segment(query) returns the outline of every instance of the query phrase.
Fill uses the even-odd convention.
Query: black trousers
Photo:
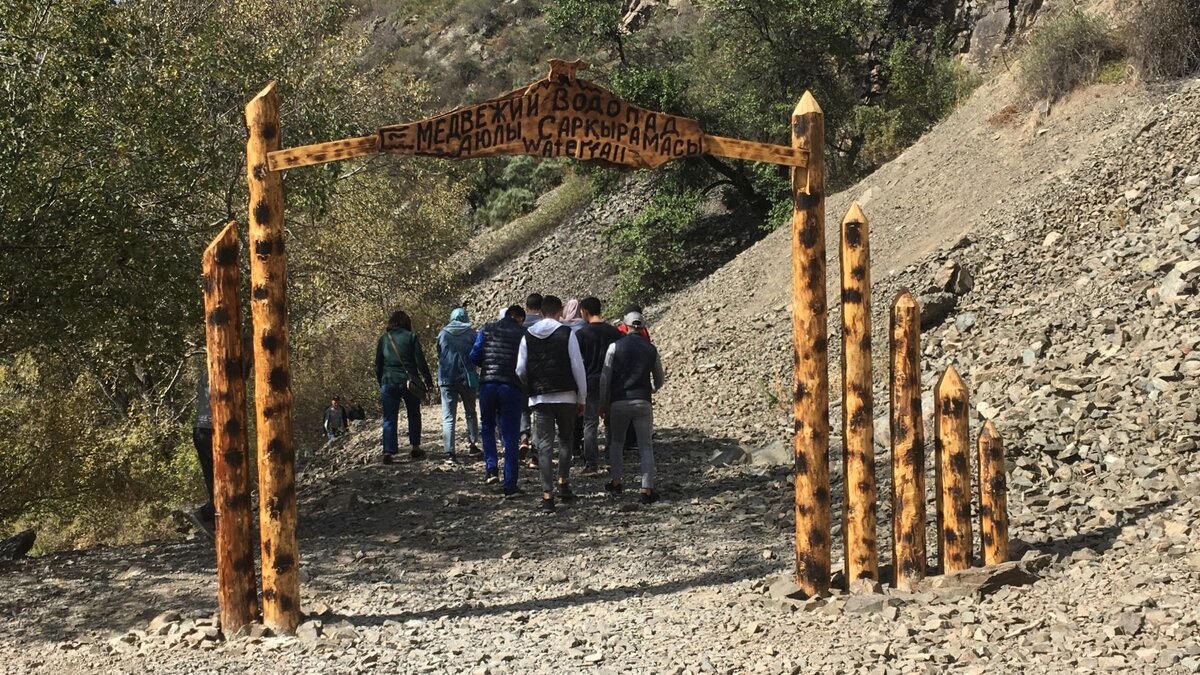
[[[207,490],[208,500],[206,504],[201,507],[201,515],[207,520],[215,520],[214,491],[213,437],[213,428],[193,427],[193,443],[195,447]]]

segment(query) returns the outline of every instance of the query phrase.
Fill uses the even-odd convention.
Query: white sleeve
[[[575,334],[573,331],[569,336],[568,348],[572,371],[576,383],[578,399],[578,403],[582,405],[587,401],[587,384],[586,371],[579,345]]]
[[[519,347],[516,369],[516,374],[523,382],[527,381],[526,373],[527,363],[527,351],[526,338],[522,337]]]
[[[616,346],[614,342],[607,350],[600,380],[599,405],[608,405],[611,393],[612,365]]]

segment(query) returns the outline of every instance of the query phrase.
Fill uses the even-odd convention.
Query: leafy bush
[[[644,301],[672,288],[673,273],[683,266],[688,257],[687,236],[695,225],[698,206],[704,198],[700,191],[691,189],[676,190],[660,189],[636,217],[623,219],[608,228],[605,235],[611,246],[612,258],[618,271],[617,283],[610,305],[616,306],[635,301]]]
[[[533,210],[539,196],[560,184],[566,174],[567,159],[542,160],[522,155],[485,160],[480,168],[472,174],[476,221],[483,226],[492,227],[503,225]]]
[[[165,514],[182,499],[201,500],[202,490],[195,454],[185,428],[178,421],[151,409],[154,400],[137,401],[128,413],[116,409],[116,400],[106,407],[97,405],[97,401],[109,400],[96,378],[86,374],[77,376],[46,352],[29,350],[0,364],[0,525],[35,527],[39,532],[38,551],[89,545],[100,542],[123,543],[170,531]]]
[[[1123,38],[1134,70],[1143,81],[1152,81],[1188,75],[1200,67],[1200,7],[1195,0],[1141,0],[1133,8],[1130,20],[1123,32]]]
[[[954,110],[958,105],[979,83],[979,77],[962,67],[949,52],[936,49],[923,49],[911,39],[902,39],[895,42],[883,62],[883,69],[888,79],[883,95],[872,105],[863,105],[855,108],[855,125],[863,140],[860,156],[867,170],[891,160]]]
[[[1117,46],[1106,22],[1101,18],[1090,15],[1078,9],[1070,9],[1059,15],[1034,33],[1021,55],[1021,79],[1031,100],[1045,99],[1056,100],[1079,86],[1095,81],[1104,62],[1118,54]]]

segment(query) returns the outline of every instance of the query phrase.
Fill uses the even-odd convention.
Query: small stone
[[[161,613],[153,618],[149,623],[147,629],[147,633],[154,635],[163,635],[170,628],[170,624],[176,624],[183,620],[180,612],[169,610]]]
[[[1060,241],[1063,236],[1060,232],[1054,231],[1047,234],[1042,243],[1042,248],[1048,248],[1052,247]]]

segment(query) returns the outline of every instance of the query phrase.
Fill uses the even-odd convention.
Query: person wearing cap
[[[520,344],[516,372],[526,385],[532,416],[533,443],[539,457],[539,468],[543,492],[542,511],[551,512],[555,509],[553,452],[556,430],[559,443],[557,481],[558,496],[567,503],[576,499],[568,484],[576,417],[581,413],[587,398],[586,372],[575,332],[560,322],[563,309],[562,301],[554,296],[546,296],[542,302],[543,319],[532,326]]]
[[[582,422],[582,454],[586,473],[593,473],[599,470],[599,385],[605,359],[609,347],[624,336],[619,330],[603,318],[601,301],[594,297],[587,297],[580,301],[580,311],[586,323],[576,332],[584,362],[588,388],[588,395]]]
[[[600,380],[600,404],[602,413],[607,413],[610,422],[609,461],[610,480],[605,489],[615,494],[622,492],[622,454],[627,430],[633,428],[640,453],[641,500],[645,505],[658,501],[658,493],[654,490],[655,470],[652,439],[653,430],[652,395],[662,387],[666,380],[657,348],[640,332],[645,323],[640,312],[632,311],[625,314],[622,322],[630,329],[625,337],[613,343],[607,351]]]
[[[617,328],[621,333],[626,334],[633,332],[637,332],[647,340],[652,342],[650,334],[643,321],[636,329],[623,320]],[[622,313],[623,317],[631,314],[635,314],[641,317],[643,312],[643,308],[635,304],[631,303],[626,305]]]
[[[496,438],[497,422],[505,453],[503,491],[506,497],[518,494],[519,438],[521,418],[526,402],[522,389],[522,383],[516,372],[520,344],[526,333],[523,323],[526,317],[525,311],[517,304],[503,310],[499,319],[484,326],[471,349],[470,358],[480,369],[479,401],[482,418],[482,433],[486,484],[493,484],[499,481],[498,452]]]
[[[455,442],[457,410],[460,400],[463,406],[470,455],[478,455],[480,451],[477,443],[479,435],[476,407],[478,376],[469,354],[476,340],[476,332],[471,325],[465,307],[458,307],[453,310],[448,323],[442,328],[437,337],[438,361],[438,375],[443,421],[443,444],[446,461],[456,462]]]

